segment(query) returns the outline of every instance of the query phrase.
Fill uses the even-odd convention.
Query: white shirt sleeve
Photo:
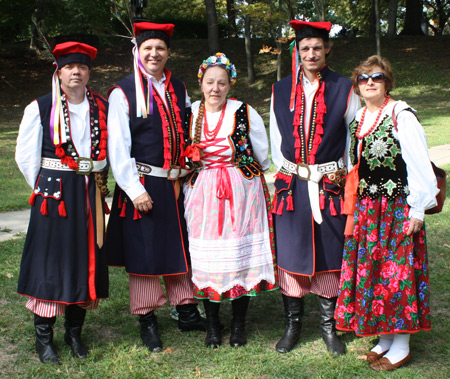
[[[123,92],[120,88],[115,88],[111,93],[108,100],[109,105],[108,114],[108,159],[115,179],[117,183],[126,193],[132,201],[147,191],[140,182],[135,160],[131,155],[131,149],[132,143],[129,125],[129,111],[128,102]]]
[[[399,109],[394,109],[397,115],[397,133],[394,128],[394,136],[398,138],[401,147],[402,155],[407,167],[407,179],[410,192],[407,198],[407,202],[411,207],[409,217],[424,220],[424,211],[435,206],[437,203],[435,198],[439,191],[437,184],[436,178],[431,165],[427,145],[427,139],[423,128],[415,116],[409,111],[400,111],[403,107]]]
[[[41,121],[38,103],[35,100],[26,107],[24,113],[19,129],[15,155],[15,159],[18,166],[30,187],[34,189],[36,180],[40,171],[41,163],[41,157],[43,133],[43,127]]]
[[[263,172],[270,168],[270,160],[268,156],[269,146],[266,129],[263,121],[261,117],[254,108],[248,105],[249,111],[250,131],[249,135],[252,145],[253,149],[253,153],[256,159],[261,165]]]
[[[272,160],[278,172],[280,170],[283,164],[283,156],[281,152],[281,145],[282,139],[281,135],[279,131],[278,125],[273,106],[273,93],[271,97],[270,114],[270,128],[269,126],[270,134],[270,140],[271,148]]]

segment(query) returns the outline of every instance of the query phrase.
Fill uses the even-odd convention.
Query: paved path
[[[17,238],[25,234],[27,229],[30,211],[27,209],[25,210],[12,212],[0,213],[0,242],[13,238]],[[442,166],[450,163],[450,144],[444,145],[429,148],[430,158],[437,166]],[[265,175],[270,190],[273,193],[274,173],[269,173]],[[113,199],[109,198],[109,202]]]

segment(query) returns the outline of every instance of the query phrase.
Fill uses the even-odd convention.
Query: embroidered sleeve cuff
[[[422,209],[418,209],[414,207],[411,207],[410,209],[409,216],[410,220],[412,218],[420,219],[419,220],[423,221],[424,219],[424,210]]]

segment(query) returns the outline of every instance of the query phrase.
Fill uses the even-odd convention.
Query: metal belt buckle
[[[311,172],[309,167],[308,164],[302,163],[298,163],[296,167],[295,172],[299,179],[303,180],[308,181],[310,180]],[[307,175],[306,177],[302,177],[299,173],[299,167],[305,167],[307,170]]]
[[[171,168],[168,171],[167,178],[168,180],[172,180],[174,181],[178,180],[181,174],[181,166],[176,166],[174,165],[169,167]],[[177,169],[178,171],[178,173],[176,177],[174,178],[171,177],[171,173],[173,169]]]
[[[79,157],[77,161],[78,165],[76,172],[77,174],[84,175],[89,175],[92,171],[94,167],[93,160],[90,158],[85,158]]]

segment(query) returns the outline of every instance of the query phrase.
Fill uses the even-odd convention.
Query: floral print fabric
[[[425,229],[409,237],[405,235],[409,226],[408,214],[410,208],[403,197],[397,197],[392,201],[382,196],[377,199],[363,198],[356,203],[355,222],[352,236],[346,238],[342,265],[339,294],[335,315],[338,330],[353,331],[360,336],[406,332],[416,332],[420,330],[431,330],[429,299],[430,294]]]

